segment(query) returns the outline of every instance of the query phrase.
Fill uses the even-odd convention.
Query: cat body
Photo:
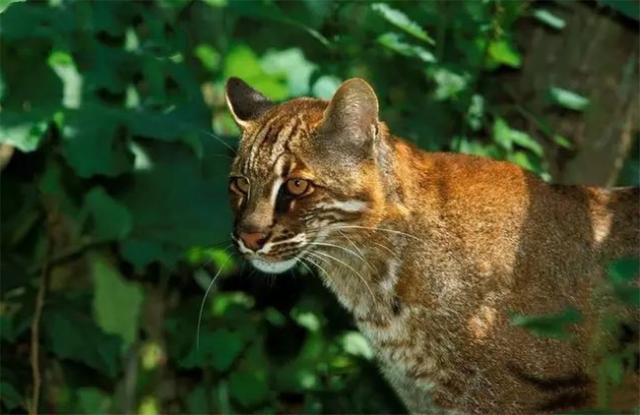
[[[330,102],[303,98],[275,105],[238,79],[228,81],[227,102],[244,135],[231,171],[232,204],[236,215],[235,234],[239,250],[258,268],[268,272],[281,272],[300,262],[318,268],[324,282],[353,315],[357,326],[373,345],[383,373],[411,412],[424,413],[444,409],[467,413],[535,413],[591,407],[595,404],[594,370],[598,362],[593,346],[603,311],[634,315],[626,308],[617,309],[603,289],[603,263],[624,256],[638,256],[640,249],[639,189],[604,190],[600,188],[550,185],[510,163],[459,154],[427,153],[392,135],[378,117],[378,102],[370,86],[358,78],[344,83]],[[542,338],[509,323],[512,313],[534,315],[560,312],[569,305],[581,312],[582,323],[571,327],[570,340]],[[630,387],[638,387],[634,377]]]

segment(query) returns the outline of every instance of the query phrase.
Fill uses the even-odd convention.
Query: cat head
[[[308,98],[299,98],[281,103],[274,103],[238,78],[230,78],[226,86],[226,100],[230,111],[242,132],[240,144],[231,168],[229,186],[232,207],[235,217],[233,238],[239,250],[259,270],[272,273],[284,272],[294,266],[301,257],[323,243],[345,244],[346,239],[338,240],[342,231],[360,226],[369,226],[377,220],[384,191],[380,178],[386,144],[386,127],[378,119],[378,101],[372,88],[363,79],[352,79],[344,82],[330,101]]]

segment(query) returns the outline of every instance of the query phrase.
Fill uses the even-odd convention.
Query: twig
[[[40,323],[48,284],[50,268],[50,263],[49,259],[51,250],[51,242],[48,237],[47,248],[42,269],[31,328],[31,337],[30,360],[32,371],[33,387],[31,403],[29,406],[29,414],[34,415],[38,414],[41,385],[42,381],[41,376],[39,355]]]

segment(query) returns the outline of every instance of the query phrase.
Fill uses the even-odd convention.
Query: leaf
[[[244,346],[244,342],[241,336],[236,332],[225,329],[218,329],[212,332],[207,332],[203,330],[200,337],[200,342],[199,347],[195,342],[188,355],[179,361],[180,366],[186,368],[193,368],[205,366],[210,366],[220,371],[226,371],[232,364],[239,355]]]
[[[353,355],[362,357],[368,360],[372,359],[374,355],[373,351],[369,343],[363,335],[358,332],[353,331],[347,333],[341,338],[341,342],[342,346],[346,352]]]
[[[270,76],[285,79],[287,84],[288,94],[293,96],[308,95],[310,87],[311,74],[318,66],[308,61],[300,48],[290,48],[280,51],[271,51],[265,54],[261,59],[260,64],[265,73]]]
[[[103,259],[95,257],[91,264],[94,287],[93,311],[96,321],[105,333],[114,334],[121,338],[125,347],[129,345],[137,338],[143,295],[142,289],[135,283],[125,281],[118,271]]]
[[[78,413],[91,414],[109,413],[111,405],[111,397],[106,393],[100,389],[92,387],[81,387],[76,390],[77,400],[77,409]]]
[[[599,0],[600,3],[613,9],[627,17],[635,20],[636,21],[640,21],[640,2],[633,0]]]
[[[89,214],[92,220],[92,233],[96,240],[119,240],[123,239],[130,233],[133,226],[133,220],[131,215],[127,208],[119,202],[111,197],[102,187],[95,187],[88,192],[85,197],[84,207],[85,211]]]
[[[238,371],[231,374],[229,381],[230,395],[238,402],[245,406],[252,406],[262,402],[269,396],[269,389],[264,375],[255,372],[245,371]]]
[[[99,329],[87,315],[79,315],[70,312],[56,311],[49,310],[44,317],[45,322],[43,326],[46,332],[48,346],[51,352],[62,358],[83,363],[112,378],[116,377],[122,345],[121,339],[117,336],[107,334]]]
[[[390,23],[411,35],[421,40],[431,44],[435,44],[435,42],[427,33],[427,32],[416,23],[412,21],[402,12],[396,9],[395,9],[384,3],[375,3],[371,5],[371,9]]]
[[[607,270],[611,281],[618,283],[622,283],[629,282],[640,277],[640,261],[636,258],[623,258],[611,262],[608,266]]]
[[[529,150],[535,155],[539,157],[543,156],[543,150],[540,144],[535,141],[531,136],[522,131],[511,128],[504,119],[499,117],[495,119],[492,131],[492,135],[495,142],[509,152],[513,149],[514,144]]]
[[[78,176],[86,178],[96,175],[117,176],[131,169],[133,157],[126,145],[122,132],[122,127],[125,122],[122,113],[111,110],[106,107],[85,105],[81,110],[70,110],[65,113],[63,131],[63,153],[68,163],[75,171]]]
[[[534,18],[546,25],[554,29],[558,30],[562,30],[566,25],[565,21],[561,18],[551,13],[549,10],[540,8],[541,9],[536,9],[533,13]]]
[[[0,120],[0,143],[8,144],[23,152],[31,152],[37,150],[44,136],[47,129],[46,114],[41,112],[40,116],[33,114],[21,114],[9,111],[3,111]],[[41,121],[32,121],[41,117]]]
[[[121,253],[125,259],[140,268],[154,261],[170,266],[183,258],[188,249],[194,246],[212,246],[225,240],[230,231],[231,217],[227,202],[227,179],[229,159],[226,155],[227,150],[209,136],[201,139],[203,147],[203,158],[198,160],[188,148],[168,143],[141,141],[140,148],[148,157],[149,168],[135,172],[130,177],[129,185],[114,195],[133,215],[133,229],[129,238],[121,244]],[[150,206],[162,206],[162,209],[150,209]]]
[[[14,387],[6,381],[2,381],[0,384],[0,400],[6,407],[10,411],[17,407],[24,406],[24,399]]]
[[[589,99],[578,94],[572,91],[557,87],[550,87],[548,93],[549,98],[551,102],[561,107],[572,110],[577,111],[584,111],[588,107],[590,103]]]
[[[511,43],[504,39],[499,39],[501,40],[494,41],[489,44],[488,55],[493,64],[497,66],[501,65],[505,65],[510,67],[517,68],[521,66],[521,56]]]
[[[468,76],[461,75],[439,66],[438,68],[428,72],[431,78],[433,79],[437,86],[436,90],[434,92],[434,98],[438,101],[446,100],[457,97],[460,93],[466,89],[468,85]]]
[[[210,46],[205,44],[200,44],[194,49],[194,54],[205,68],[210,71],[213,71],[217,70],[219,66],[222,59],[220,54],[217,50]]]
[[[626,304],[636,307],[640,307],[640,288],[637,283],[640,276],[640,261],[636,258],[624,258],[611,262],[608,266],[607,270],[609,282],[610,282],[617,298]]]
[[[513,314],[510,318],[511,324],[515,326],[524,328],[528,330],[533,334],[539,337],[546,337],[560,339],[565,339],[569,336],[566,331],[568,326],[580,322],[582,317],[579,311],[572,307],[567,307],[561,312],[556,314],[538,315],[533,315]]]
[[[436,60],[433,54],[422,47],[410,44],[403,40],[399,34],[389,32],[391,33],[386,33],[378,37],[378,43],[390,50],[407,57],[416,58],[426,63],[432,63]]]

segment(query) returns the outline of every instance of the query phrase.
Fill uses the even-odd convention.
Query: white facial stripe
[[[270,204],[274,211],[275,211],[276,201],[279,191],[280,188],[283,183],[283,179],[281,177],[277,177],[274,181],[270,196]]]
[[[266,254],[267,254],[271,251],[272,247],[283,244],[292,243],[302,243],[307,242],[306,235],[301,233],[293,237],[286,240],[275,242],[267,242],[263,247],[263,248],[256,252]]]
[[[330,209],[336,209],[351,213],[363,211],[367,209],[368,207],[367,203],[363,201],[355,199],[344,201],[334,201],[330,203],[321,203],[317,205],[319,208]]]

